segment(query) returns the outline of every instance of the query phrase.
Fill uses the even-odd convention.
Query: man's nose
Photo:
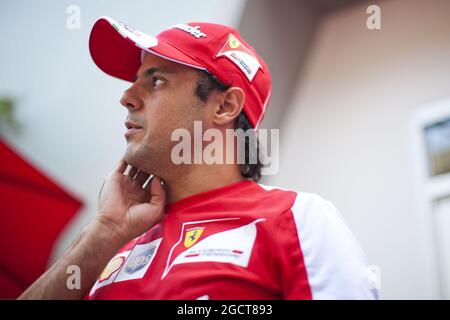
[[[136,88],[134,84],[131,87],[124,92],[121,99],[120,98],[120,103],[130,111],[135,111],[141,108],[143,104],[142,100],[139,96]]]

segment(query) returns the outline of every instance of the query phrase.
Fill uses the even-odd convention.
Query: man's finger
[[[153,175],[151,175],[148,180],[144,186],[144,189],[150,191],[152,182],[155,176]]]
[[[133,180],[134,178],[138,172],[139,170],[135,167],[132,166],[128,173],[128,177],[129,175]]]
[[[145,172],[141,171],[139,171],[136,176],[135,179],[135,180],[139,182],[140,185],[143,185],[147,179],[148,179],[150,175]]]
[[[161,185],[161,179],[155,176],[152,180],[151,183],[151,190],[150,188],[151,196],[150,203],[158,207],[159,207],[163,208],[165,203],[165,191]]]

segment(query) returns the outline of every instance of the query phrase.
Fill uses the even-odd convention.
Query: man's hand
[[[117,168],[106,178],[99,197],[98,213],[95,219],[85,229],[80,236],[57,262],[18,298],[21,299],[82,299],[95,282],[98,276],[108,262],[126,242],[142,234],[162,219],[165,200],[165,192],[161,185],[161,180],[155,176],[146,188],[141,187],[150,176],[132,167],[127,175],[124,174],[128,164],[122,159]],[[81,287],[76,289],[70,289],[66,282],[69,275],[67,271],[69,266],[77,266],[81,271]]]
[[[161,220],[164,212],[165,196],[165,192],[158,177],[153,177],[151,181],[143,189],[143,184],[146,182],[150,175],[132,166],[127,175],[124,173],[128,165],[123,158],[115,170],[109,174],[105,181],[99,196],[97,221],[111,228],[111,232],[115,233],[124,243],[142,234]]]

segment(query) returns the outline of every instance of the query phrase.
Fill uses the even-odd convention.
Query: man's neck
[[[172,203],[192,195],[222,187],[236,182],[244,180],[239,170],[239,166],[233,165],[191,165],[182,173],[178,172],[175,176],[169,178],[165,181],[167,194],[166,199],[166,204]]]

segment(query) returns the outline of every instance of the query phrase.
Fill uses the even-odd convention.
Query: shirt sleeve
[[[378,293],[373,283],[373,276],[365,255],[358,242],[345,223],[341,215],[332,203],[315,194],[299,192],[291,209],[284,212],[278,217],[277,230],[278,259],[283,291],[283,298],[288,299],[378,299]]]

